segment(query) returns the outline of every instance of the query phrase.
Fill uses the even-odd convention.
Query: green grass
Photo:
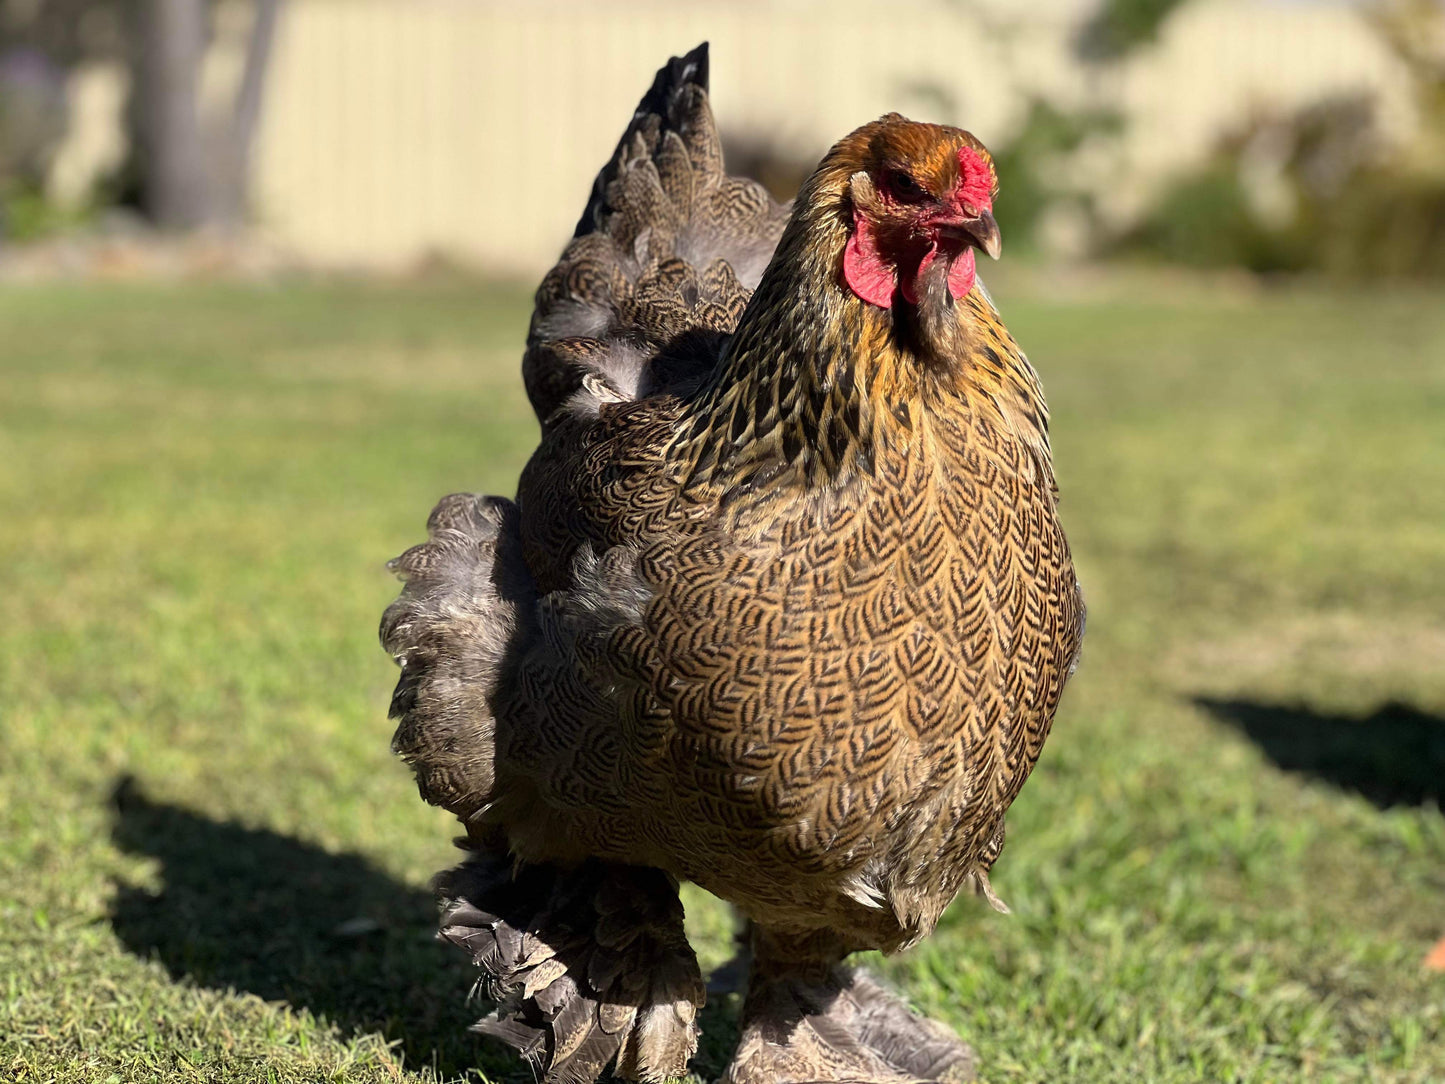
[[[433,498],[459,488],[508,492],[536,434],[515,372],[526,316],[523,294],[454,282],[399,286],[6,287],[0,300],[0,936],[0,1080],[392,1081],[518,1074],[466,1033],[469,966],[430,940],[429,875],[452,860],[448,818],[419,802],[405,768],[390,758],[385,707],[394,669],[374,642],[377,617],[396,589],[381,563],[418,539]],[[994,881],[1013,916],[962,899],[923,948],[881,966],[920,1005],[976,1044],[988,1082],[1445,1080],[1445,975],[1423,971],[1421,957],[1445,929],[1445,593],[1445,295],[1113,291],[1068,301],[1005,284],[1000,302],[1049,387],[1065,516],[1091,609],[1084,658],[1040,767],[1010,816],[1010,842]],[[705,963],[726,955],[727,914],[694,892],[688,910]],[[737,1005],[724,998],[708,1009],[701,1074],[715,1078],[726,1056]]]

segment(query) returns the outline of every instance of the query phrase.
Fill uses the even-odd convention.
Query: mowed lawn
[[[467,1033],[470,966],[433,942],[428,877],[455,858],[447,817],[419,802],[405,767],[391,759],[385,709],[395,669],[376,644],[377,618],[397,589],[382,563],[419,539],[434,498],[461,488],[509,493],[537,434],[516,373],[527,313],[524,292],[448,281],[405,285],[6,286],[0,294],[0,1081],[379,1081],[532,1077]],[[1051,400],[1063,512],[1091,609],[1084,657],[1040,766],[1013,810],[995,884],[1012,916],[963,898],[924,947],[879,966],[918,1004],[975,1043],[987,1082],[1445,1081],[1445,974],[1421,966],[1445,920],[1445,293],[1105,289],[1065,294],[1025,283],[996,289],[1007,320],[1042,372]],[[729,916],[717,902],[691,891],[688,916],[706,966],[726,957]],[[735,1035],[736,997],[708,1007],[699,1076],[716,1078]]]

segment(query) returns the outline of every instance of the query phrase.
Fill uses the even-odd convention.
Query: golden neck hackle
[[[884,310],[860,300],[843,284],[839,266],[847,235],[845,188],[849,163],[825,164],[799,195],[798,206],[715,374],[694,399],[691,416],[680,429],[676,446],[688,492],[708,491],[724,504],[764,500],[782,490],[836,486],[872,474],[879,447],[907,445],[917,427],[949,421],[948,415],[983,415],[1028,446],[1033,460],[1050,475],[1046,409],[1038,378],[979,286],[952,306],[948,333],[929,336],[907,310]]]

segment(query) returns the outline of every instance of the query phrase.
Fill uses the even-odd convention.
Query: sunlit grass
[[[524,293],[451,282],[402,286],[31,287],[0,293],[0,735],[0,1080],[380,1081],[514,1069],[466,1034],[468,966],[431,942],[427,878],[452,859],[448,818],[424,806],[388,748],[385,707],[394,669],[375,643],[376,619],[396,589],[382,562],[417,540],[433,498],[459,488],[509,493],[537,432],[515,371],[527,314]],[[998,290],[1006,317],[1049,387],[1065,518],[1091,608],[1084,660],[1039,769],[1010,816],[1010,842],[994,878],[1011,918],[964,899],[922,949],[882,966],[922,1008],[952,1023],[978,1047],[987,1081],[1445,1080],[1445,978],[1420,969],[1423,953],[1445,930],[1445,820],[1430,801],[1389,792],[1423,769],[1391,757],[1387,723],[1359,724],[1360,775],[1281,771],[1268,749],[1201,700],[1271,709],[1306,742],[1333,717],[1366,719],[1392,699],[1421,714],[1445,778],[1445,296],[1313,293],[1057,301]],[[727,956],[728,916],[699,892],[689,894],[690,920],[706,963]],[[701,1074],[721,1071],[734,1006],[725,999],[709,1011]]]

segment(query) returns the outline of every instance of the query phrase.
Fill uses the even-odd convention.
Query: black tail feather
[[[672,57],[656,74],[651,86],[641,99],[607,166],[596,177],[591,195],[574,232],[574,239],[601,228],[608,186],[615,178],[623,150],[629,144],[640,127],[652,116],[668,118],[674,115],[676,99],[684,86],[696,85],[706,94],[709,87],[709,43],[703,42],[680,58]]]

